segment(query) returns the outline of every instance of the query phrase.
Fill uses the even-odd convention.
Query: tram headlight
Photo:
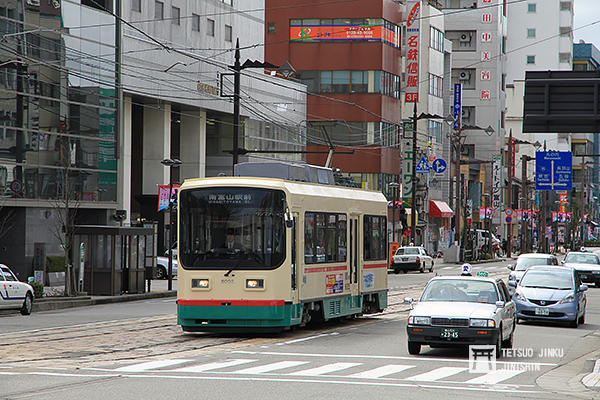
[[[209,279],[192,279],[191,282],[192,288],[199,289],[208,289],[210,285]]]
[[[264,287],[264,280],[262,279],[246,279],[246,288],[251,289],[263,289]]]

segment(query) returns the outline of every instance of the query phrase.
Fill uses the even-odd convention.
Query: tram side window
[[[307,212],[305,216],[305,264],[319,263],[346,261],[347,216],[344,214],[339,214]]]
[[[386,221],[385,217],[373,216],[364,216],[364,260],[382,260],[386,259],[386,249],[387,245],[385,228],[386,230]]]

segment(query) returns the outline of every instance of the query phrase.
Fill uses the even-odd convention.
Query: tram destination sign
[[[552,190],[563,191],[572,189],[572,152],[567,152],[550,151],[546,152],[536,152],[536,190]]]

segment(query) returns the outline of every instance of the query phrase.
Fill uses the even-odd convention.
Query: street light
[[[460,239],[460,231],[461,203],[462,195],[460,166],[461,164],[461,140],[463,139],[462,132],[465,130],[483,130],[489,137],[496,131],[490,126],[484,128],[474,125],[461,125],[460,121],[458,121],[450,114],[443,120],[451,126],[458,122],[455,135],[454,134],[455,148],[455,179],[456,183],[455,222],[455,240],[458,244],[458,246],[461,250],[463,244]],[[462,253],[459,249],[459,258],[462,262]],[[465,223],[465,229],[466,227],[466,221]]]
[[[387,185],[392,188],[392,242],[396,242],[395,237],[395,231],[396,233],[395,224],[395,220],[396,206],[398,189],[400,185],[396,182],[392,182]]]
[[[230,74],[225,73],[221,75],[221,97],[233,97],[233,102],[234,108],[233,112],[234,116],[233,127],[233,147],[232,151],[233,159],[233,167],[238,164],[240,151],[239,144],[240,108],[240,80],[241,70],[248,68],[262,68],[277,69],[284,77],[289,78],[296,72],[289,62],[284,63],[282,66],[278,67],[268,62],[252,61],[248,59],[242,64],[240,62],[240,56],[239,37],[236,41],[235,62],[233,66],[229,66],[234,72]],[[223,95],[223,76],[232,75],[234,76],[234,95]]]
[[[167,273],[168,283],[168,290],[172,290],[172,281],[173,263],[172,258],[173,242],[173,220],[172,216],[173,210],[175,203],[173,200],[173,168],[178,168],[182,164],[181,160],[168,158],[161,161],[164,166],[169,167],[169,208],[168,206],[169,214],[169,239],[168,262],[168,269]]]

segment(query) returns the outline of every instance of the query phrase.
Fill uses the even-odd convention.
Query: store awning
[[[447,203],[443,201],[434,200],[430,200],[430,214],[429,212],[430,217],[439,218],[451,218],[453,215],[453,210],[449,207]]]

